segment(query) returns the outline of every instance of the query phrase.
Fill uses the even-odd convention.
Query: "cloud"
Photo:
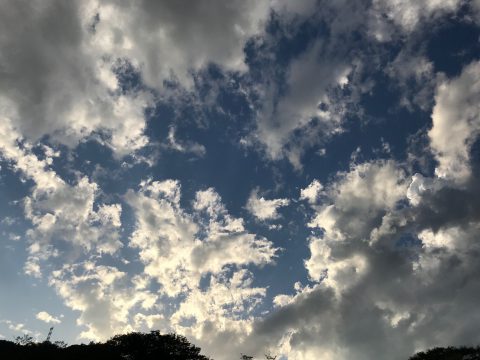
[[[327,139],[334,134],[340,132],[345,111],[341,99],[331,96],[333,89],[340,89],[348,84],[348,76],[352,69],[350,64],[343,59],[334,60],[338,49],[330,49],[328,42],[318,41],[304,53],[290,63],[286,75],[286,92],[278,97],[278,89],[275,84],[268,84],[263,94],[262,106],[257,115],[257,128],[254,136],[263,145],[269,158],[277,160],[287,156],[294,167],[301,169],[300,155],[305,144],[315,144],[323,139]],[[298,148],[292,138],[295,131],[305,131],[302,144]],[[291,151],[286,147],[289,143],[291,147]],[[311,140],[308,134],[312,134]]]
[[[132,71],[137,72],[145,85],[163,93],[165,81],[175,80],[189,89],[193,84],[193,73],[214,62],[229,71],[246,71],[243,48],[247,39],[261,31],[270,11],[268,2],[244,1],[222,2],[198,1],[193,4],[147,1],[74,1],[67,4],[56,0],[47,0],[40,5],[25,1],[1,6],[0,29],[4,36],[0,39],[1,63],[0,107],[22,135],[35,142],[47,135],[51,140],[73,147],[86,138],[101,134],[102,142],[111,148],[118,158],[131,154],[147,145],[145,111],[154,105],[154,97],[151,92],[140,88],[125,88],[121,82],[122,76]]]
[[[183,292],[196,287],[203,275],[208,273],[219,274],[228,265],[240,267],[248,264],[263,265],[272,261],[276,251],[271,242],[264,238],[248,233],[244,227],[243,219],[230,216],[221,202],[220,196],[212,189],[197,192],[193,207],[197,213],[189,214],[180,207],[180,185],[177,181],[167,180],[162,182],[154,181],[143,182],[138,193],[131,190],[126,195],[127,203],[134,209],[136,218],[136,227],[130,239],[130,246],[139,250],[141,259],[145,266],[145,272],[159,281],[168,296],[176,296]],[[204,223],[202,214],[207,215]]]
[[[311,204],[315,204],[317,201],[322,192],[323,188],[323,186],[319,181],[315,179],[305,188],[300,190],[300,199],[308,201]]]
[[[182,323],[174,324],[164,319],[166,315],[162,309],[163,296],[174,298],[182,295],[191,300],[196,296],[211,297],[217,286],[228,286],[230,294],[238,292],[246,314],[252,312],[255,304],[265,295],[265,288],[251,286],[251,274],[244,272],[242,268],[253,265],[262,266],[273,262],[278,249],[267,239],[247,231],[243,219],[230,216],[219,195],[211,188],[196,193],[192,214],[180,206],[181,191],[180,182],[170,180],[161,182],[143,181],[138,192],[130,190],[124,198],[135,214],[135,228],[130,238],[129,250],[137,251],[143,266],[143,280],[138,276],[124,272],[115,266],[102,264],[106,255],[111,255],[115,262],[119,260],[121,216],[122,206],[118,204],[104,204],[98,200],[99,186],[84,176],[72,184],[66,182],[51,168],[53,152],[46,148],[40,156],[32,151],[32,146],[21,138],[8,122],[1,122],[0,133],[9,134],[0,138],[0,147],[3,158],[21,175],[32,182],[31,192],[23,201],[25,216],[33,223],[27,234],[29,241],[27,250],[29,255],[23,270],[31,276],[41,277],[49,267],[48,282],[69,307],[80,312],[78,324],[86,328],[79,336],[84,339],[101,340],[119,332],[132,331],[135,326],[148,326],[161,323],[164,329],[170,331]],[[247,328],[252,320],[238,319],[236,315],[226,313],[222,319],[229,318],[232,326],[237,320]],[[148,283],[156,280],[163,290],[158,294],[151,293]],[[211,285],[200,292],[200,279],[212,276]],[[207,315],[195,310],[196,317],[201,318]],[[194,336],[202,337],[199,327]],[[56,321],[41,314],[43,320]],[[219,306],[229,306],[230,301],[224,304],[218,302]],[[64,264],[67,257],[71,265]]]
[[[16,333],[18,333],[20,332],[24,334],[32,334],[34,333],[25,327],[27,326],[23,323],[17,323],[10,320],[0,320],[0,323],[3,323],[7,325],[8,329]],[[36,335],[39,333],[35,334]]]
[[[320,358],[337,359],[403,359],[419,350],[445,343],[454,345],[475,344],[477,340],[471,331],[475,327],[473,318],[477,318],[475,303],[480,284],[476,278],[480,268],[475,260],[480,248],[475,240],[480,224],[478,206],[478,184],[472,180],[459,185],[437,177],[426,178],[417,174],[410,179],[398,164],[391,161],[374,161],[353,165],[350,171],[337,173],[336,178],[325,186],[321,204],[312,203],[314,213],[308,226],[322,230],[309,237],[310,257],[304,262],[313,285],[296,284],[294,295],[277,295],[274,300],[277,308],[265,318],[256,321],[252,332],[243,345],[259,356],[266,347],[277,349],[277,353],[300,359]],[[410,206],[405,202],[408,196],[411,200]]]
[[[211,188],[196,192],[192,214],[181,207],[181,187],[179,182],[174,180],[156,181],[149,180],[142,182],[138,191],[129,190],[125,196],[126,203],[132,208],[135,219],[135,227],[130,237],[129,249],[138,255],[141,272],[128,272],[121,270],[119,266],[104,265],[104,254],[95,255],[95,251],[89,251],[90,258],[70,265],[65,264],[52,271],[48,282],[71,309],[80,311],[77,323],[86,328],[79,336],[84,339],[101,340],[114,334],[159,326],[166,331],[180,331],[202,342],[207,342],[206,333],[232,332],[238,335],[249,330],[254,319],[252,314],[266,295],[266,288],[253,285],[253,275],[246,266],[263,266],[273,262],[277,250],[269,240],[248,232],[244,227],[243,219],[232,217],[224,206],[219,195]],[[152,291],[152,285],[160,285],[160,290]]]
[[[128,59],[140,70],[144,82],[153,88],[162,89],[164,81],[174,78],[187,87],[193,84],[192,71],[197,71],[211,62],[224,66],[228,70],[240,71],[245,70],[243,47],[247,39],[261,31],[269,12],[268,2],[262,3],[251,1],[234,1],[227,4],[221,1],[198,1],[194,4],[162,2],[146,0],[139,3],[132,1],[115,2],[111,1],[103,2],[92,1],[89,5],[91,15],[98,14],[99,21],[95,25],[95,45],[104,52],[114,54],[119,57]],[[121,28],[117,27],[119,23],[123,24]]]
[[[290,201],[285,198],[274,199],[268,200],[263,197],[258,197],[258,189],[252,191],[247,201],[246,208],[257,220],[262,221],[275,220],[279,218],[280,214],[278,213],[278,209],[289,205]]]
[[[349,172],[339,173],[339,180],[324,192],[326,196],[332,199],[332,203],[323,204],[317,208],[317,213],[307,226],[320,228],[324,230],[327,237],[333,240],[341,240],[353,236],[368,239],[372,226],[380,222],[386,208],[393,208],[398,200],[405,196],[407,186],[404,173],[396,165],[394,161],[379,161],[354,165]]]
[[[83,339],[96,340],[104,340],[115,334],[133,331],[130,321],[130,313],[138,304],[138,310],[151,307],[156,302],[157,297],[146,289],[139,289],[132,286],[130,277],[124,272],[113,266],[105,266],[93,261],[85,261],[70,265],[65,265],[60,269],[53,271],[49,279],[49,283],[70,308],[81,313],[77,320],[78,325],[86,327],[86,330],[82,331],[79,337]]]
[[[176,138],[175,129],[174,127],[170,127],[168,134],[167,141],[168,141],[166,147],[169,149],[183,153],[191,153],[198,157],[204,157],[206,153],[205,146],[194,142],[188,141],[180,141]]]
[[[64,181],[56,172],[51,169],[52,158],[47,155],[52,153],[47,149],[44,160],[40,160],[32,150],[30,143],[22,140],[21,136],[13,127],[9,121],[5,121],[0,124],[0,149],[3,159],[9,162],[20,175],[33,182],[30,194],[23,199],[23,205],[25,218],[31,221],[32,226],[26,233],[29,240],[28,252],[29,256],[25,265],[26,272],[37,277],[41,277],[41,270],[40,263],[47,260],[51,261],[63,252],[64,257],[70,250],[72,254],[79,249],[83,252],[94,250],[99,253],[115,253],[122,245],[119,239],[121,204],[111,204],[95,203],[99,189],[97,184],[92,182],[85,176],[80,177],[75,184],[71,185]]]
[[[400,28],[403,32],[408,33],[412,32],[418,27],[443,15],[454,12],[461,6],[463,0],[448,0],[444,1],[432,0],[423,0],[419,1],[411,0],[406,1],[394,0],[374,0],[372,6],[372,14],[373,18],[371,24],[375,26],[371,29],[378,40],[383,41],[390,39],[392,29],[388,29],[388,25],[385,24],[385,20],[392,22]]]
[[[227,358],[234,352],[233,348],[240,345],[243,339],[251,330],[253,319],[252,314],[265,298],[267,289],[262,287],[252,287],[253,274],[243,269],[230,274],[224,273],[212,276],[207,290],[194,289],[180,305],[178,309],[172,316],[172,322],[177,331],[198,339],[199,344],[207,344],[207,350],[222,358]],[[223,338],[227,333],[231,339],[229,345],[225,344]],[[182,325],[182,321],[189,321],[186,324]]]
[[[213,62],[226,71],[246,72],[244,46],[252,38],[268,39],[265,28],[272,10],[290,24],[313,13],[317,19],[324,19],[331,30],[332,39],[317,41],[289,64],[285,71],[285,85],[266,82],[260,92],[262,98],[257,113],[257,129],[252,135],[251,142],[260,144],[272,160],[287,157],[297,169],[301,169],[301,157],[306,147],[318,144],[342,130],[348,99],[338,92],[352,82],[352,75],[359,63],[357,56],[345,56],[348,49],[335,39],[362,27],[363,18],[376,14],[385,14],[406,29],[414,27],[423,11],[432,15],[455,10],[459,4],[457,0],[399,4],[394,1],[375,1],[372,11],[363,5],[347,6],[344,2],[319,9],[314,1],[302,1],[292,5],[282,1],[267,2],[245,1],[221,2],[197,1],[194,6],[146,0],[139,3],[131,1],[112,2],[91,0],[66,4],[56,0],[50,0],[39,6],[21,0],[2,9],[2,33],[9,34],[0,40],[3,85],[0,89],[0,107],[22,135],[34,142],[47,135],[51,140],[73,147],[86,138],[93,137],[111,148],[117,159],[134,153],[147,145],[145,112],[155,104],[155,95],[166,96],[165,81],[177,80],[184,88],[192,89],[195,74]],[[177,142],[172,132],[168,140],[172,149],[201,155],[205,152],[201,145]],[[140,81],[154,92],[140,86],[126,89],[121,79],[131,72],[138,74]],[[355,14],[347,21],[340,21],[348,9]],[[27,26],[21,26],[15,18],[22,18]],[[298,132],[303,132],[301,138],[293,135]],[[361,87],[353,86],[356,92]]]
[[[431,107],[431,94],[435,87],[435,77],[432,73],[434,64],[416,46],[416,29],[436,22],[442,17],[456,12],[464,2],[460,0],[439,1],[435,0],[415,1],[378,0],[371,2],[341,1],[320,6],[313,1],[299,1],[293,5],[280,1],[273,2],[272,8],[276,15],[274,24],[280,28],[274,34],[267,33],[256,39],[263,57],[259,59],[270,65],[263,71],[265,79],[255,86],[255,98],[260,98],[259,104],[255,104],[256,114],[256,128],[249,137],[242,140],[246,145],[259,145],[268,159],[275,160],[287,158],[297,171],[302,169],[302,157],[307,149],[324,144],[337,134],[343,132],[346,119],[353,117],[362,117],[363,110],[361,104],[362,95],[370,92],[375,83],[375,78],[365,74],[377,72],[379,67],[385,67],[403,93],[400,103],[410,109],[415,105],[426,111]],[[322,23],[325,28],[323,35],[310,42],[304,51],[286,60],[272,50],[280,43],[291,41],[297,36],[296,30],[302,25],[307,27],[312,23]],[[384,62],[385,42],[401,42],[403,47],[396,59],[385,66]],[[354,40],[352,34],[359,35]],[[373,36],[378,42],[371,41]]]
[[[42,311],[38,313],[37,312],[36,317],[37,319],[42,321],[46,323],[54,324],[58,324],[61,323],[61,320],[56,317],[51,315],[48,312]]]
[[[437,79],[434,73],[434,67],[432,62],[422,53],[416,53],[408,49],[399,53],[395,59],[389,64],[386,70],[387,75],[391,78],[396,87],[397,85],[403,94],[400,100],[400,105],[404,106],[411,111],[413,111],[413,106],[417,106],[424,111],[430,111],[433,104],[433,97],[435,90]]]
[[[114,150],[115,155],[123,156],[144,146],[148,140],[143,134],[145,126],[144,111],[151,103],[151,96],[143,91],[121,93],[114,69],[118,57],[112,54],[107,54],[94,48],[95,35],[91,30],[91,19],[85,11],[86,3],[72,2],[68,4],[53,0],[37,5],[24,1],[2,6],[1,12],[1,30],[4,35],[0,41],[2,72],[0,90],[0,106],[3,116],[7,116],[18,131],[32,141],[36,141],[46,135],[55,141],[74,147],[83,139],[97,132],[104,132],[106,136],[106,144]]]
[[[435,104],[432,114],[432,127],[428,133],[432,150],[438,163],[435,171],[439,177],[458,182],[467,180],[471,174],[469,150],[480,132],[480,114],[476,104],[480,98],[479,86],[480,82],[480,62],[474,62],[464,68],[458,77],[451,79],[447,79],[438,85],[435,98]]]

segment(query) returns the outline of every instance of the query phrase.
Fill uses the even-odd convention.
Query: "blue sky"
[[[73,343],[104,340],[120,332],[157,330],[182,333],[215,359],[232,359],[242,352],[260,357],[267,352],[285,359],[405,359],[416,351],[435,346],[478,345],[479,233],[478,135],[480,131],[480,2],[472,0],[272,1],[48,1],[5,1],[0,4],[0,228],[0,337],[8,339],[27,333],[42,341],[51,326],[55,326],[53,338]]]

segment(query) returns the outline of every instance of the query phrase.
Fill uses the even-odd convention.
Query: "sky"
[[[260,358],[269,353],[283,360],[406,359],[415,352],[437,346],[480,344],[480,181],[480,0],[261,0],[138,0],[0,0],[0,338],[9,340],[27,333],[42,342],[53,325],[52,339],[75,343],[105,340],[118,333],[157,330],[182,334],[216,360],[237,359],[242,352]]]

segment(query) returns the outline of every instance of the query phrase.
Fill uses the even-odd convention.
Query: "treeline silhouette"
[[[40,342],[34,342],[32,337],[26,335],[18,337],[14,341],[0,340],[0,359],[29,360],[33,359],[64,360],[92,360],[96,359],[111,360],[213,360],[200,353],[201,349],[192,344],[183,336],[175,334],[161,334],[158,330],[147,333],[134,332],[115,336],[103,343],[90,342],[89,344],[77,344],[68,346],[62,341],[53,342],[48,341]],[[415,354],[408,360],[480,360],[480,347],[461,347],[457,348],[451,347],[443,348],[439,347]],[[255,359],[251,356],[241,354],[240,359]],[[277,356],[265,355],[266,359],[276,359]],[[232,358],[236,358],[234,354]]]
[[[444,348],[440,347],[423,352],[420,352],[411,357],[409,360],[480,360],[480,347],[472,348],[474,347],[461,347],[457,348],[453,347],[448,347]]]
[[[63,342],[53,342],[46,341],[38,343],[27,335],[16,338],[15,342],[0,339],[0,359],[27,360],[34,359],[61,360],[88,360],[92,359],[113,360],[196,360],[212,360],[200,354],[201,349],[188,342],[185,337],[174,334],[160,334],[159,330],[147,333],[132,332],[128,334],[115,336],[104,343],[98,343],[92,342],[88,344],[72,345],[68,346]]]

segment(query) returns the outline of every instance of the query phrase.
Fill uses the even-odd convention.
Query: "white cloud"
[[[252,191],[247,201],[246,208],[256,219],[262,221],[275,220],[279,218],[280,214],[278,213],[278,209],[289,205],[290,201],[285,198],[273,199],[269,200],[258,196],[258,189]]]
[[[20,332],[24,334],[32,334],[32,331],[31,331],[27,329],[25,324],[23,323],[17,323],[10,320],[0,320],[0,323],[3,323],[7,325],[8,329],[16,333]]]
[[[64,299],[66,305],[72,309],[81,312],[76,324],[87,328],[79,335],[81,339],[98,340],[104,340],[115,334],[133,331],[131,317],[133,310],[144,311],[152,307],[158,299],[157,295],[152,293],[147,289],[139,289],[132,286],[129,275],[112,266],[101,265],[93,261],[86,261],[71,265],[64,265],[61,269],[53,271],[49,280],[49,284],[54,287],[60,297]]]
[[[338,241],[346,242],[355,241],[369,241],[373,229],[380,224],[386,210],[392,210],[397,202],[405,196],[407,189],[403,172],[397,168],[395,163],[391,161],[384,162],[380,161],[354,165],[350,172],[340,174],[339,180],[324,191],[331,203],[316,208],[317,212],[308,226],[322,228],[325,234],[321,237],[311,237],[310,244],[311,257],[304,263],[311,278],[316,281],[326,278],[323,283],[334,288],[338,294],[351,284],[355,283],[368,267],[368,261],[360,251],[338,258],[331,253]]]
[[[339,259],[332,255],[332,247],[326,238],[319,238],[311,237],[309,248],[311,253],[310,258],[304,263],[312,280],[319,282],[334,289],[337,296],[341,296],[344,292],[359,281],[364,273],[368,270],[368,259],[360,253],[354,253],[347,257]]]
[[[393,161],[378,161],[369,163],[354,165],[349,172],[341,173],[337,182],[325,191],[325,195],[331,199],[332,203],[324,205],[318,208],[318,212],[310,222],[309,227],[324,228],[326,237],[336,240],[342,240],[352,236],[369,239],[371,226],[381,220],[385,209],[392,209],[397,201],[405,197],[407,188],[404,174]],[[358,213],[358,217],[351,216]]]
[[[202,338],[205,324],[215,324],[217,332],[229,331],[233,332],[239,330],[247,332],[251,325],[251,319],[246,318],[266,296],[266,289],[252,287],[253,275],[246,270],[239,270],[231,275],[221,274],[212,277],[207,291],[196,289],[189,293],[186,299],[179,307],[172,317],[172,321],[175,327],[183,333],[187,333],[191,334],[197,338]],[[186,326],[181,326],[181,321],[193,319],[193,324]]]
[[[110,287],[102,286],[102,282],[98,279],[93,278],[88,282],[89,278],[83,276],[79,278],[74,278],[70,281],[65,278],[57,280],[59,274],[54,274],[55,278],[51,280],[51,284],[56,288],[58,293],[65,301],[66,305],[73,309],[82,312],[77,321],[78,325],[86,326],[88,330],[81,332],[80,337],[90,339],[103,339],[114,333],[125,331],[126,321],[124,315],[124,311],[113,303],[111,296]]]
[[[407,194],[406,195],[410,203],[415,206],[421,204],[422,198],[427,195],[439,190],[445,184],[437,179],[427,178],[418,173],[417,173],[412,176],[411,182],[407,190]]]
[[[321,194],[323,189],[323,185],[316,179],[314,179],[308,186],[300,191],[300,199],[308,201],[311,204],[315,204]]]
[[[98,192],[98,185],[92,182],[86,177],[80,177],[75,185],[68,184],[50,168],[52,161],[48,154],[55,155],[50,150],[46,150],[45,159],[41,160],[31,151],[31,145],[22,139],[20,135],[12,126],[10,121],[0,122],[0,150],[4,159],[11,163],[16,171],[26,178],[32,180],[34,184],[29,195],[23,199],[25,217],[32,222],[32,227],[26,233],[30,242],[28,249],[29,255],[25,268],[26,273],[38,277],[42,276],[40,262],[60,256],[58,244],[68,243],[75,249],[81,249],[87,252],[94,250],[99,253],[115,253],[121,246],[119,235],[121,208],[120,204],[95,204]]]
[[[328,29],[328,36],[314,42],[301,54],[291,60],[286,69],[272,62],[272,71],[261,86],[256,85],[257,95],[261,100],[256,115],[256,129],[249,137],[241,139],[244,145],[260,145],[268,158],[275,160],[287,158],[297,171],[302,169],[302,157],[306,149],[323,144],[336,134],[342,132],[345,119],[354,108],[353,114],[362,116],[362,110],[359,105],[361,94],[370,92],[373,84],[372,79],[366,80],[362,74],[365,69],[370,69],[371,56],[376,57],[383,50],[377,49],[365,56],[355,50],[357,46],[350,37],[352,33],[365,31],[381,42],[397,40],[402,41],[423,23],[431,23],[442,16],[456,12],[463,2],[459,0],[440,1],[436,0],[408,1],[386,0],[376,0],[370,3],[343,1],[320,5],[311,1],[298,1],[294,5],[280,1],[274,1],[271,6],[277,14],[284,35],[294,37],[299,21],[307,19],[323,23]],[[405,50],[388,66],[387,71],[397,82],[404,94],[400,104],[409,108],[415,105],[425,110],[431,106],[431,94],[435,85],[432,62],[422,54],[410,54]],[[263,55],[269,62],[276,54],[268,54],[269,47],[275,47],[275,37],[264,36],[261,50],[268,53]],[[415,84],[415,91],[405,89],[413,80]],[[275,80],[280,74],[284,75],[284,80]]]
[[[115,253],[122,245],[119,239],[119,234],[121,206],[117,204],[100,204],[95,211],[94,203],[98,192],[98,185],[89,181],[86,177],[79,179],[77,185],[68,185],[55,175],[56,183],[56,188],[43,188],[37,185],[33,190],[32,194],[24,200],[26,218],[32,221],[33,228],[26,232],[33,243],[40,243],[45,250],[49,244],[54,244],[61,240],[67,242],[75,247],[82,248],[87,252],[94,249],[100,253]],[[43,249],[30,247],[31,254],[43,253]]]
[[[147,274],[157,279],[168,296],[176,296],[182,292],[195,288],[198,284],[202,275],[209,273],[217,274],[223,271],[225,267],[230,265],[239,267],[249,264],[263,265],[272,261],[276,250],[268,240],[247,232],[243,224],[243,219],[231,217],[226,210],[218,194],[212,189],[197,192],[193,207],[197,214],[188,214],[180,206],[180,185],[177,181],[168,180],[163,182],[144,182],[139,192],[129,191],[126,196],[126,200],[135,211],[136,221],[136,228],[130,239],[130,246],[138,249]],[[196,220],[197,217],[203,218],[202,212],[207,215],[205,222]],[[199,239],[200,230],[205,235]]]
[[[188,335],[200,344],[208,342],[212,335],[231,332],[237,336],[250,331],[254,319],[253,312],[266,295],[266,288],[253,286],[253,274],[244,268],[249,265],[262,266],[272,262],[277,250],[269,240],[247,232],[241,218],[235,218],[228,214],[218,194],[212,188],[197,192],[191,215],[180,206],[181,194],[180,182],[171,180],[161,181],[143,181],[138,191],[129,190],[124,198],[134,211],[135,228],[130,238],[130,249],[138,252],[140,260],[144,267],[140,274],[127,273],[114,266],[101,265],[102,256],[95,256],[90,260],[64,266],[52,272],[49,282],[69,307],[80,312],[77,323],[85,328],[80,337],[85,339],[102,340],[114,334],[129,331],[159,327],[165,331],[175,330]],[[162,285],[160,291],[152,292],[149,286],[153,283]],[[209,349],[217,354],[218,344]],[[111,221],[112,215],[107,211],[105,216]],[[201,284],[200,279],[209,279],[206,284]],[[190,321],[194,321],[191,326],[184,326]]]
[[[373,10],[379,18],[385,17],[392,21],[407,33],[412,31],[417,27],[421,20],[431,21],[431,19],[442,15],[457,10],[462,3],[462,0],[406,0],[373,0]],[[379,32],[377,36],[379,40],[382,40],[382,36]]]
[[[42,321],[46,323],[53,324],[57,324],[61,323],[61,320],[58,318],[49,314],[49,313],[45,311],[42,311],[38,313],[37,312],[36,317],[37,319]]]
[[[428,133],[432,149],[438,162],[436,173],[439,177],[458,182],[466,181],[471,175],[469,150],[480,131],[480,113],[477,104],[480,98],[480,62],[474,62],[464,68],[461,74],[455,78],[443,81],[437,88],[435,99],[435,104],[432,114],[432,127]]]
[[[168,143],[167,144],[167,148],[183,153],[191,153],[198,157],[202,157],[206,155],[206,150],[204,146],[200,144],[194,142],[188,141],[180,141],[176,138],[175,129],[174,127],[170,127],[167,139]]]

